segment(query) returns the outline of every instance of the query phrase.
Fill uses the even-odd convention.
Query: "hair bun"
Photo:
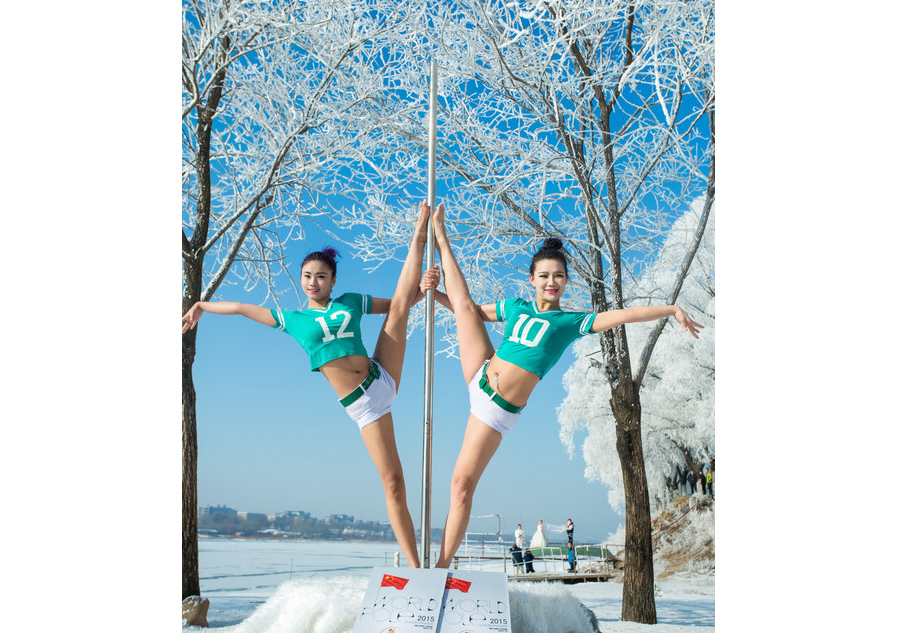
[[[535,273],[536,265],[539,261],[546,260],[555,260],[561,262],[564,271],[568,274],[567,262],[562,240],[555,237],[551,237],[544,240],[539,250],[534,255],[528,272],[532,275]]]
[[[321,253],[333,259],[339,258],[339,252],[335,248],[331,247],[326,247],[322,249]]]
[[[542,249],[555,250],[561,250],[563,245],[562,241],[557,238],[546,238],[543,243]]]

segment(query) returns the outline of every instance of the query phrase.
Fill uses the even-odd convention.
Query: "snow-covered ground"
[[[615,582],[564,585],[557,583],[510,583],[510,605],[514,633],[592,633],[579,603],[593,612],[603,633],[635,633],[644,631],[658,633],[705,633],[715,630],[714,584],[710,578],[695,580],[681,578],[662,582],[658,585],[656,602],[658,615],[658,625],[645,625],[620,621],[622,584]],[[368,578],[344,576],[314,579],[304,578],[284,582],[273,595],[264,601],[241,598],[215,598],[209,614],[209,629],[184,626],[183,633],[196,633],[213,630],[223,633],[351,633]]]
[[[390,565],[392,543],[242,541],[227,539],[201,539],[201,587],[210,603],[207,617],[211,630],[227,633],[351,633],[366,588],[370,567]],[[651,631],[658,633],[705,633],[715,630],[716,618],[714,556],[715,521],[714,510],[686,515],[662,546],[655,561],[657,625],[645,625],[620,621],[622,605],[621,573],[608,582],[567,585],[559,583],[511,582],[509,586],[512,633],[594,633],[586,609],[594,615],[603,633]],[[461,558],[461,567],[504,573],[503,561]],[[536,560],[539,573],[562,572],[564,568],[550,569],[556,561]],[[503,551],[483,551],[483,545],[473,545],[474,554],[498,555]],[[201,627],[183,626],[183,633],[200,633]]]
[[[658,581],[656,602],[658,625],[646,625],[620,621],[621,612],[622,584],[617,582],[591,583],[568,586],[565,588],[597,617],[600,629],[603,633],[631,633],[647,631],[658,633],[707,633],[715,630],[715,590],[714,577],[698,577],[676,576],[668,580]]]

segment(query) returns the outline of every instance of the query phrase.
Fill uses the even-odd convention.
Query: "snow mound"
[[[595,633],[599,631],[594,614],[590,611],[561,584],[541,582],[542,583],[519,583],[509,587],[512,633]]]
[[[368,577],[339,577],[321,580],[309,579],[298,579],[283,583],[271,597],[248,618],[228,631],[235,633],[351,633],[367,586]]]

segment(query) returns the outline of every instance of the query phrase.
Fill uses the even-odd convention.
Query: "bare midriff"
[[[328,381],[337,394],[339,399],[346,396],[362,383],[369,371],[371,362],[368,357],[360,355],[350,355],[331,360],[322,365],[318,369]]]
[[[501,396],[506,401],[517,406],[525,406],[531,393],[540,381],[540,377],[533,373],[519,366],[504,360],[494,355],[490,361],[487,370],[487,374],[491,388]]]

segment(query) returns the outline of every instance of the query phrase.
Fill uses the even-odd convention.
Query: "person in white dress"
[[[533,548],[540,548],[548,546],[548,542],[545,536],[544,532],[544,528],[542,520],[539,520],[537,528],[533,536],[532,537],[530,547]]]

